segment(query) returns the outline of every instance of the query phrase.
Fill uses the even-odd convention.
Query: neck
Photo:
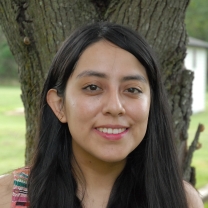
[[[86,187],[92,187],[96,188],[97,186],[100,190],[101,185],[103,187],[109,186],[112,188],[112,187],[116,179],[120,174],[124,168],[125,164],[126,164],[126,160],[124,160],[117,162],[109,162],[101,161],[97,159],[93,158],[82,158],[78,155],[74,155],[74,160],[72,163],[73,168],[76,176],[83,181],[84,179]]]
[[[77,194],[80,199],[83,199],[83,203],[85,204],[85,207],[95,207],[102,203],[102,206],[98,207],[106,207],[111,191],[115,181],[122,171],[126,163],[126,160],[115,162],[108,162],[100,160],[90,155],[84,155],[79,152],[79,154],[74,153],[74,159],[72,162],[74,173],[78,186],[78,190]],[[89,201],[93,201],[95,203],[94,205]],[[95,202],[97,199],[97,203]]]

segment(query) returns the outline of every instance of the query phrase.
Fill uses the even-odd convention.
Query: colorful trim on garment
[[[27,193],[28,193],[27,187],[27,183],[28,177],[30,170],[29,168],[20,168],[22,169],[17,169],[17,170],[13,172],[14,176],[14,183],[13,188],[12,199],[11,208],[28,208],[29,205]]]

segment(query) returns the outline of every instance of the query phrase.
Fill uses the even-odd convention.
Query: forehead
[[[91,71],[89,70],[97,71],[102,73],[109,74],[112,76],[120,74],[121,76],[128,73],[138,73],[142,74],[148,81],[146,70],[144,67],[138,60],[134,55],[127,51],[110,42],[106,40],[101,40],[89,46],[84,50],[79,59],[77,62],[75,69],[72,75],[73,76],[77,76],[85,71]]]

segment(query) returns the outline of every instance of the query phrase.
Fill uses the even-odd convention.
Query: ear
[[[59,96],[58,97],[57,90],[53,89],[50,89],[47,93],[47,97],[46,97],[48,105],[49,105],[56,116],[60,121],[60,122],[65,123],[67,122],[66,115],[65,117],[65,112],[63,104],[63,98]]]

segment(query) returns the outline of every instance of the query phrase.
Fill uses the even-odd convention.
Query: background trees
[[[14,57],[18,65],[19,79],[21,84],[22,98],[25,110],[26,128],[26,139],[27,143],[26,152],[26,163],[30,159],[37,127],[38,101],[43,82],[53,56],[55,54],[61,43],[77,26],[95,21],[106,20],[127,25],[138,31],[145,37],[156,52],[160,63],[164,81],[168,94],[174,120],[175,138],[177,142],[180,161],[182,168],[186,152],[187,128],[188,128],[191,112],[191,86],[193,77],[193,73],[183,68],[183,61],[186,51],[187,36],[184,23],[185,13],[189,0],[169,0],[168,2],[159,0],[106,0],[108,1],[100,0],[40,0],[1,0],[0,5],[0,23]],[[185,177],[190,178],[190,170]]]
[[[15,62],[14,57],[13,57],[8,45],[5,37],[0,27],[0,82],[4,80],[2,79],[17,79],[18,75],[17,68],[17,64]]]
[[[186,22],[188,34],[193,37],[206,41],[208,41],[208,23],[207,19],[208,9],[208,1],[206,0],[191,0],[186,13]]]

